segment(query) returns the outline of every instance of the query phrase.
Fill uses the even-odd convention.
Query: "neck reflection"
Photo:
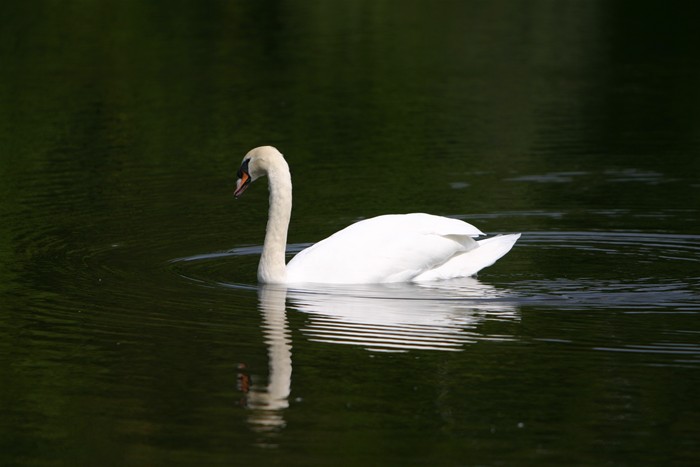
[[[247,405],[250,410],[249,421],[255,431],[275,431],[285,426],[283,411],[289,406],[288,399],[291,388],[292,363],[291,356],[291,338],[287,323],[285,310],[286,288],[271,286],[264,286],[259,289],[259,308],[262,314],[263,321],[262,325],[266,345],[268,349],[269,369],[269,375],[266,386],[253,384],[250,388],[247,398]]]

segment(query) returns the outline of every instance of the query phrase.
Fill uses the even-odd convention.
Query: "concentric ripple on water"
[[[470,278],[422,284],[290,287],[286,292],[287,303],[278,307],[305,313],[308,317],[302,331],[309,340],[326,343],[357,345],[373,350],[400,351],[421,349],[438,350],[463,350],[465,345],[485,340],[515,340],[512,326],[520,321],[523,309],[535,308],[549,312],[563,311],[608,312],[625,315],[654,314],[695,314],[700,312],[699,288],[700,274],[693,274],[700,262],[700,236],[619,232],[526,232],[512,253],[501,260],[500,271],[508,271],[508,261],[522,261],[522,256],[542,262],[535,265],[542,270],[547,261],[570,261],[573,265],[584,261],[598,265],[602,271],[598,278],[581,277],[574,268],[564,277],[519,278],[502,272],[493,276],[486,269],[479,279]],[[184,278],[212,287],[255,290],[257,285],[227,280],[226,274],[236,275],[232,265],[245,265],[253,276],[261,246],[251,246],[175,259],[170,262],[171,269]],[[640,352],[656,349],[688,357],[694,361],[700,361],[700,347],[684,343],[673,345],[641,343],[622,348],[600,345],[591,346],[601,350]],[[677,280],[679,267],[688,270],[687,280]],[[290,245],[290,252],[298,251],[307,245]],[[674,276],[665,277],[663,272],[673,267]]]

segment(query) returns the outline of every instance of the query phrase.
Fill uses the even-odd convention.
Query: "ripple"
[[[700,235],[690,235],[631,232],[528,232],[523,238],[522,247],[535,248],[543,254],[564,255],[573,266],[584,263],[597,267],[600,271],[595,278],[587,277],[577,277],[573,269],[571,278],[541,279],[530,280],[511,286],[520,295],[524,302],[567,308],[597,308],[624,309],[631,313],[658,310],[666,312],[699,312],[700,308],[697,291],[700,286],[700,277],[696,265],[700,260]]]
[[[635,232],[624,231],[620,232],[612,231],[562,231],[548,232],[534,231],[525,233],[524,238],[529,244],[544,244],[543,248],[559,248],[564,247],[585,249],[636,255],[652,252],[657,253],[661,259],[678,259],[696,262],[700,262],[700,235]],[[677,254],[678,256],[667,258],[668,254]]]
[[[566,310],[605,311],[628,317],[656,314],[671,316],[695,315],[700,313],[700,277],[696,265],[700,260],[700,236],[691,235],[621,231],[526,231],[509,259],[514,273],[484,274],[485,281],[469,278],[424,284],[390,284],[378,285],[291,287],[286,292],[286,309],[304,314],[307,318],[300,330],[312,342],[359,346],[372,351],[459,351],[479,342],[517,340],[513,325],[519,323],[524,309],[562,311]],[[247,290],[258,289],[253,275],[262,246],[248,245],[221,252],[206,253],[173,259],[168,263],[171,271],[183,278],[208,287]],[[633,340],[617,344],[603,340],[591,345],[590,349],[623,352],[671,353],[696,362],[696,346],[679,344],[667,345]],[[572,265],[570,277],[546,277],[547,261]],[[583,262],[594,264],[602,271],[595,277],[580,277],[575,267]],[[239,273],[244,267],[251,280],[232,282],[227,278]],[[565,342],[570,337],[563,335],[544,337],[552,342]],[[303,249],[308,244],[293,244],[287,249],[290,254]],[[645,326],[644,321],[630,321],[629,326]],[[686,278],[678,278],[683,267],[688,268]],[[523,257],[530,260],[525,266],[519,262]],[[519,272],[524,267],[531,269],[525,275]],[[664,275],[663,271],[673,271],[673,275]],[[585,329],[585,321],[576,325]]]
[[[634,356],[638,356],[643,359],[644,364],[651,366],[669,366],[698,367],[700,364],[700,346],[695,342],[654,342],[647,344],[629,344],[614,346],[597,346],[592,348],[595,351],[630,354]],[[698,339],[697,334],[691,337]]]
[[[295,286],[285,291],[289,309],[303,313],[310,318],[301,331],[312,342],[358,345],[374,351],[443,350],[451,351],[460,350],[465,345],[488,339],[508,340],[513,336],[502,334],[477,332],[477,327],[487,320],[513,320],[518,318],[516,307],[509,302],[504,292],[470,277],[461,280],[438,282],[431,284],[374,284],[345,286],[339,285]],[[217,278],[218,270],[205,265],[253,254],[257,260],[261,247],[243,247],[224,252],[196,255],[172,260],[171,265],[180,276],[204,284],[234,289],[256,289],[256,285],[222,281]],[[302,249],[303,245],[291,245],[292,250]]]
[[[635,182],[654,185],[661,183],[669,182],[674,180],[666,177],[664,174],[653,171],[647,171],[634,168],[625,168],[627,169],[609,170],[605,171],[604,174],[608,179],[608,181],[614,183]]]
[[[572,182],[574,177],[588,175],[588,172],[573,171],[575,172],[554,172],[538,175],[528,175],[506,179],[507,181],[524,182],[551,183],[567,183]]]
[[[666,280],[653,273],[655,268],[670,265],[677,268],[679,263],[700,263],[700,235],[669,234],[621,231],[529,231],[524,233],[516,249],[535,249],[539,252],[561,252],[560,262],[575,263],[576,256],[587,255],[587,263],[596,263],[602,265],[613,262],[624,267],[626,263],[629,268],[625,276],[596,278],[575,278],[533,279],[517,283],[517,287],[511,287],[511,292],[523,298],[532,298],[531,291],[549,292],[556,291],[555,297],[564,294],[570,299],[572,294],[596,296],[601,293],[624,292],[663,294],[673,294],[683,285],[697,285],[700,275],[694,268],[695,274],[688,274],[687,281],[677,280]],[[225,251],[199,254],[173,259],[168,262],[171,269],[183,278],[205,284],[236,288],[256,288],[255,282],[231,282],[223,276],[231,271],[225,271],[227,263],[234,262],[239,265],[243,262],[250,267],[249,274],[256,270],[258,257],[263,249],[259,244],[239,247]],[[287,246],[289,256],[310,245],[300,243]],[[539,265],[535,262],[531,266],[531,277],[537,277]],[[639,264],[652,264],[651,269],[641,268]],[[444,290],[455,291],[455,284],[451,285]],[[652,272],[647,275],[634,274],[647,271]],[[359,290],[355,288],[354,293],[367,293]],[[323,286],[326,291],[334,286]],[[618,255],[626,258],[617,259]]]

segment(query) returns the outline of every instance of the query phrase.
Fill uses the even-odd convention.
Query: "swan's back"
[[[385,215],[357,222],[297,254],[287,265],[287,281],[291,283],[313,282],[320,283],[369,283],[431,280],[472,275],[476,273],[471,267],[462,274],[469,253],[480,248],[480,243],[472,238],[484,234],[475,227],[460,220],[425,214]],[[491,264],[508,251],[519,235],[495,237],[509,240],[497,242],[501,248],[491,248],[492,252],[479,259],[480,269]]]

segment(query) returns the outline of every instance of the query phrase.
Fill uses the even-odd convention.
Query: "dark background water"
[[[698,10],[686,3],[515,1],[214,1],[172,2],[4,1],[0,14],[0,465],[237,465],[245,463],[296,465],[428,465],[695,464],[700,460],[700,295],[700,86]],[[465,219],[487,232],[523,232],[512,253],[474,279],[435,285],[292,291],[258,288],[254,278],[267,212],[266,188],[260,182],[235,203],[232,196],[235,172],[245,151],[260,144],[276,144],[291,163],[296,200],[289,237],[291,253],[361,218],[389,212],[428,212]]]

